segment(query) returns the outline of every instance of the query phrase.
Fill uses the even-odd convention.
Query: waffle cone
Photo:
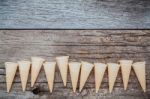
[[[19,70],[21,79],[22,86],[22,90],[25,91],[28,78],[30,67],[30,63],[31,65],[30,61],[18,61],[19,66]]]
[[[79,91],[80,91],[80,93],[83,88],[85,84],[87,79],[88,79],[88,75],[89,76],[91,71],[94,66],[93,64],[87,62],[83,62],[82,60],[81,65],[82,63],[81,70],[80,82],[80,86]]]
[[[116,80],[119,69],[120,65],[115,63],[110,63],[106,64],[108,65],[108,70],[109,84],[109,92],[111,93],[113,89],[114,83],[115,85],[115,80]]]
[[[78,81],[79,74],[81,65],[81,63],[77,62],[70,62],[69,65],[70,74],[73,88],[73,91],[76,92],[76,89]]]
[[[129,78],[131,70],[131,68],[133,61],[131,60],[119,60],[119,61],[121,68],[122,75],[124,87],[124,90],[126,90],[128,85]]]
[[[106,69],[107,65],[102,63],[94,63],[95,69],[94,67],[95,73],[95,87],[96,93],[97,93],[101,85],[102,80],[104,75],[104,73]]]
[[[66,86],[67,80],[67,76],[68,66],[68,62],[69,56],[59,56],[61,57],[56,57],[56,61],[59,69],[60,71],[61,76],[63,81],[64,86]]]
[[[9,62],[5,62],[6,76],[6,82],[7,88],[7,92],[10,92],[11,87],[15,76],[18,65],[17,63]]]
[[[136,75],[142,88],[145,93],[146,91],[146,83],[145,70],[145,62],[135,62],[137,63],[133,63],[133,65],[132,65]]]
[[[44,68],[44,69],[48,83],[49,88],[50,92],[51,93],[52,93],[54,81],[55,72],[56,62],[47,62],[43,64]]]
[[[43,63],[45,60],[45,59],[38,57],[33,57],[31,58],[32,62],[31,73],[31,87],[35,86],[34,85],[34,83],[35,83],[41,68]]]

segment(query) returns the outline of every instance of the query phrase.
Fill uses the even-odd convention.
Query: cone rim
[[[94,66],[106,67],[107,67],[107,64],[103,63],[94,63]]]
[[[68,63],[69,65],[76,64],[81,65],[81,63],[79,62],[70,62]]]
[[[31,57],[32,60],[40,60],[45,61],[45,59],[41,57]]]
[[[42,64],[44,65],[43,66],[47,65],[48,64],[56,64],[56,62],[46,62]]]
[[[132,68],[133,67],[137,66],[135,65],[144,64],[145,66],[146,62],[144,61],[140,61],[142,62],[136,62],[132,64]]]
[[[18,64],[21,63],[27,63],[31,64],[31,62],[30,61],[22,60],[17,62]]]
[[[59,56],[55,58],[57,59],[56,60],[62,59],[66,59],[67,58],[68,60],[69,56]]]
[[[18,67],[18,63],[14,62],[5,62],[5,65],[12,64],[17,65]]]

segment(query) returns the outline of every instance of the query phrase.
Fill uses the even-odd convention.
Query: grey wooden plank
[[[37,0],[27,0],[29,1],[21,0],[15,0],[15,2],[12,0],[0,0],[0,28],[47,28],[52,29],[56,28],[63,29],[102,29],[107,28],[116,29],[120,28],[127,29],[141,29],[145,28],[149,29],[150,27],[150,1],[148,0],[124,0],[126,1],[118,0],[54,0],[43,0],[45,1]]]

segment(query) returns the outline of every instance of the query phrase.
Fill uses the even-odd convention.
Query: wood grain
[[[31,28],[42,29],[42,28],[55,29],[105,29],[150,29],[150,1],[148,0],[123,0],[125,1],[119,0],[41,0],[14,0],[0,0],[0,28],[21,28],[19,29],[26,28]]]
[[[38,99],[40,98],[45,99],[75,99],[73,98],[80,99],[128,99],[149,99],[150,95],[150,41],[150,30],[0,30],[0,90],[0,99],[33,99],[31,98]],[[129,85],[127,91],[123,91],[123,83],[121,75],[121,71],[119,71],[112,95],[108,92],[108,74],[106,70],[100,91],[96,95],[94,87],[95,86],[94,81],[94,72],[93,69],[88,79],[82,92],[80,94],[77,87],[77,93],[73,93],[70,78],[70,74],[68,71],[68,76],[67,87],[64,87],[60,76],[59,70],[56,68],[54,89],[52,94],[49,93],[48,87],[43,67],[39,75],[34,88],[30,88],[30,75],[27,86],[27,91],[23,93],[21,87],[19,71],[18,70],[10,93],[6,93],[6,88],[5,73],[4,62],[8,61],[12,61],[16,62],[19,60],[28,59],[29,61],[31,56],[40,56],[44,58],[48,61],[55,61],[55,57],[62,55],[70,55],[70,61],[80,61],[82,60],[92,62],[116,62],[120,59],[133,59],[134,62],[139,61],[146,61],[146,74],[147,92],[144,94],[142,90],[134,72],[132,70],[129,81]]]

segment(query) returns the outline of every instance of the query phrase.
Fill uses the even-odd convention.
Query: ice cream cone
[[[131,68],[133,61],[131,60],[119,60],[119,61],[121,68],[122,75],[124,87],[124,90],[128,89],[127,88],[129,79]]]
[[[81,63],[77,62],[70,62],[69,65],[70,74],[73,88],[73,91],[76,92],[76,89],[78,81],[79,74],[81,65]]]
[[[61,76],[63,81],[64,86],[66,86],[67,80],[68,64],[68,62],[69,56],[59,56],[61,57],[56,57],[56,61],[59,69],[60,71]]]
[[[85,84],[87,79],[88,79],[88,75],[89,76],[91,71],[94,66],[93,64],[87,62],[83,62],[82,60],[81,65],[82,63],[81,70],[80,82],[80,86],[79,91],[80,91],[80,93],[83,88]]]
[[[132,64],[134,65],[132,65],[136,75],[142,88],[145,93],[146,91],[146,82],[145,69],[145,61],[143,62],[137,62]]]
[[[15,76],[18,65],[17,63],[9,62],[5,62],[6,76],[6,82],[7,88],[7,92],[10,92],[11,87]]]
[[[50,92],[51,94],[53,89],[54,78],[55,72],[56,62],[46,62],[43,64],[46,76],[47,79]]]
[[[94,63],[95,69],[94,67],[95,73],[95,87],[96,93],[97,93],[101,85],[102,80],[104,75],[104,73],[106,69],[107,65],[102,63]]]
[[[115,63],[107,63],[108,67],[108,71],[109,85],[109,92],[111,93],[113,89],[114,83],[115,85],[115,80],[116,80],[119,69],[120,65]]]
[[[23,93],[25,91],[28,78],[30,67],[30,63],[31,65],[30,61],[18,61],[19,68],[21,80]]]
[[[43,63],[45,60],[45,59],[38,57],[32,57],[31,60],[32,60],[31,73],[31,87],[35,86],[34,85],[34,83],[35,83],[41,68]]]

